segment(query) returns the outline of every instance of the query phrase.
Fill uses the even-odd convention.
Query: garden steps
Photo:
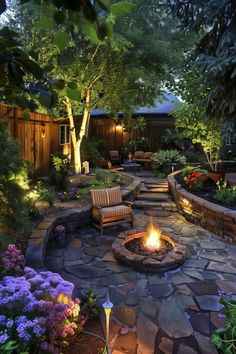
[[[161,201],[157,202],[153,201],[143,201],[137,200],[133,203],[133,207],[136,209],[160,210],[173,211],[177,211],[177,207],[175,203],[170,200],[166,201]]]
[[[143,200],[156,201],[160,201],[169,199],[170,197],[167,193],[155,192],[142,192],[138,195],[137,200]]]
[[[133,205],[135,209],[142,209],[146,211],[164,211],[173,212],[177,211],[177,205],[173,202],[169,192],[167,179],[152,178],[147,178],[142,181],[141,186],[140,192],[135,201]]]

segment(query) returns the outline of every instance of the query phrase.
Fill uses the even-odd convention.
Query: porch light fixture
[[[106,340],[107,350],[107,354],[111,354],[111,352],[109,346],[109,333],[110,319],[111,309],[113,308],[113,304],[111,302],[109,298],[109,293],[107,293],[107,298],[105,303],[103,303],[103,306],[106,318]]]
[[[123,129],[123,127],[121,123],[117,123],[116,125],[116,129],[120,129],[118,130]]]

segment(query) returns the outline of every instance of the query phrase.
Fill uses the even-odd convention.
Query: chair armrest
[[[129,201],[123,201],[123,205],[124,204],[131,207],[133,206],[133,202]]]
[[[93,205],[92,204],[92,208],[94,208],[101,211],[102,207],[101,206]]]

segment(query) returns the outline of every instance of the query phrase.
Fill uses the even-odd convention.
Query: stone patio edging
[[[204,228],[229,241],[236,243],[236,210],[232,210],[222,206],[210,202],[191,193],[186,190],[179,184],[175,178],[175,175],[181,171],[176,171],[167,176],[170,191],[179,210],[184,215],[186,219],[196,224],[197,223],[201,225]]]
[[[79,226],[90,222],[91,216],[91,207],[81,209],[71,209],[64,211],[59,214],[53,214],[46,216],[43,220],[32,233],[29,239],[27,248],[25,256],[26,260],[26,264],[38,268],[44,267],[45,255],[46,246],[50,238],[53,234],[54,230],[57,225],[61,225],[65,226],[67,232],[75,230]],[[141,181],[138,177],[128,174],[124,173],[125,176],[131,179],[131,183],[127,186],[121,187],[123,200],[127,200],[130,201],[134,200],[139,193],[141,185]]]

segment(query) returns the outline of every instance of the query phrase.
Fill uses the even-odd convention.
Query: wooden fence
[[[2,121],[6,120],[8,124],[9,130],[12,136],[20,142],[20,155],[25,159],[31,162],[35,172],[35,176],[47,176],[49,173],[52,154],[57,151],[61,151],[65,153],[70,153],[70,144],[60,146],[59,137],[60,125],[62,122],[53,121],[53,117],[38,113],[30,113],[30,120],[24,120],[22,111],[20,109],[11,107],[4,105],[0,105],[0,117]]]
[[[20,109],[2,104],[0,104],[0,121],[4,121],[8,122],[9,130],[12,136],[20,142],[20,152],[22,157],[32,163],[37,177],[44,176],[48,176],[50,170],[51,160],[51,155],[55,152],[60,151],[66,154],[71,153],[71,144],[60,145],[60,124],[68,124],[66,120],[55,121],[52,116],[38,113],[30,113],[30,120],[23,120],[23,113]],[[95,137],[103,140],[105,148],[105,157],[108,157],[108,150],[117,150],[121,151],[122,148],[127,146],[130,140],[140,136],[144,136],[150,139],[151,146],[150,151],[156,151],[160,144],[160,138],[166,128],[174,127],[174,120],[168,115],[146,116],[147,126],[144,132],[136,131],[132,133],[125,132],[122,128],[117,127],[114,120],[106,117],[92,117],[90,121],[89,137]]]
[[[121,151],[123,147],[127,147],[130,140],[143,136],[150,140],[150,151],[156,151],[160,146],[160,139],[166,129],[174,127],[174,119],[166,115],[162,115],[158,116],[149,116],[145,117],[146,119],[147,125],[144,131],[140,132],[138,129],[130,133],[124,131],[121,127],[117,126],[113,119],[93,117],[90,122],[89,136],[98,138],[104,140],[105,150],[105,155],[107,155],[109,150],[117,150]]]

